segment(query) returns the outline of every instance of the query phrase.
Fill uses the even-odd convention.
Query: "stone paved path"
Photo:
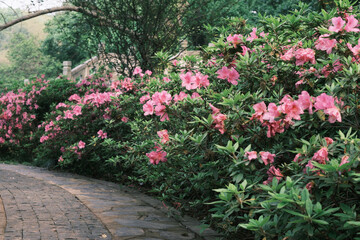
[[[168,217],[166,211],[161,202],[131,189],[112,183],[88,178],[67,173],[52,172],[45,169],[25,166],[0,164],[0,240],[15,240],[19,239],[34,240],[46,240],[59,239],[63,240],[108,239],[139,239],[148,240],[165,239],[172,240],[205,239],[214,240],[220,238],[215,232],[208,229],[200,234],[200,222],[188,217],[181,217],[176,220]]]

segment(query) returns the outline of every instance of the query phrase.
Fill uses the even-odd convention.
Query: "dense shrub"
[[[309,12],[306,4],[291,15],[263,18],[261,27],[255,28],[239,23],[235,33],[231,27],[223,28],[219,33],[220,38],[203,52],[203,58],[191,56],[171,63],[168,75],[156,74],[136,68],[132,79],[126,77],[111,83],[107,78],[95,77],[84,80],[63,93],[64,98],[53,104],[34,134],[39,144],[34,151],[36,164],[53,166],[99,177],[105,177],[151,189],[168,205],[196,215],[226,234],[226,238],[287,239],[356,239],[360,222],[358,218],[360,141],[357,135],[359,128],[359,48],[358,8],[352,8],[347,1],[341,1],[333,11],[318,13]],[[22,139],[18,137],[18,144],[23,145]],[[1,121],[10,123],[10,117]]]

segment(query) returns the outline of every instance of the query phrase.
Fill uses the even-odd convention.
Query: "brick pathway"
[[[112,183],[88,178],[67,173],[52,172],[44,169],[19,165],[12,165],[0,164],[0,239],[13,240],[19,239],[34,240],[40,239],[45,240],[58,239],[71,240],[76,239],[80,240],[91,239],[143,239],[152,240],[161,239],[176,240],[199,239],[214,240],[220,238],[215,232],[208,229],[200,234],[200,222],[188,217],[180,217],[176,220],[167,216],[167,211],[159,201],[131,189]]]

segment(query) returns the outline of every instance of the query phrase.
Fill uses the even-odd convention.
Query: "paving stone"
[[[108,231],[91,211],[70,193],[59,187],[33,178],[11,172],[0,170],[0,194],[6,215],[8,216],[6,220],[7,225],[2,235],[6,239],[12,240],[16,239],[31,240],[64,239],[68,238],[79,239],[100,239],[99,234],[93,235],[88,226],[93,227],[94,223],[99,226],[100,232],[112,236]],[[90,217],[90,221],[83,218],[82,216]],[[72,221],[76,226],[71,225]]]
[[[124,227],[116,230],[115,236],[118,237],[124,237],[135,236],[139,236],[144,235],[145,232],[144,231],[142,228],[132,228]]]
[[[184,217],[181,224],[173,219],[167,216],[167,211],[160,201],[140,193],[133,189],[113,183],[88,178],[68,173],[50,171],[40,168],[18,165],[12,165],[0,164],[0,197],[3,201],[4,211],[7,217],[6,222],[7,224],[3,235],[5,240],[25,239],[22,234],[32,240],[38,239],[45,240],[74,240],[96,240],[101,239],[128,240],[153,240],[158,239],[167,240],[214,239],[219,235],[212,231],[206,231],[205,238],[200,237],[198,227],[200,223],[190,218]],[[1,233],[1,205],[0,207],[0,237]]]

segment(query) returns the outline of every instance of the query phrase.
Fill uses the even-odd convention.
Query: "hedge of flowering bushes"
[[[157,74],[137,68],[132,77],[111,81],[107,77],[93,76],[76,83],[66,82],[66,79],[46,81],[41,77],[25,89],[1,95],[0,135],[1,150],[9,155],[24,150],[36,164],[56,167],[102,178],[109,178],[149,190],[163,200],[165,205],[196,216],[220,231],[229,239],[360,239],[359,201],[360,197],[359,173],[360,149],[359,129],[360,109],[360,43],[359,8],[354,8],[346,1],[339,1],[335,10],[318,13],[307,12],[307,5],[300,4],[299,9],[288,15],[277,18],[264,17],[257,28],[247,25],[241,20],[219,30],[219,38],[203,51],[201,58],[192,56],[173,61],[167,74]]]

